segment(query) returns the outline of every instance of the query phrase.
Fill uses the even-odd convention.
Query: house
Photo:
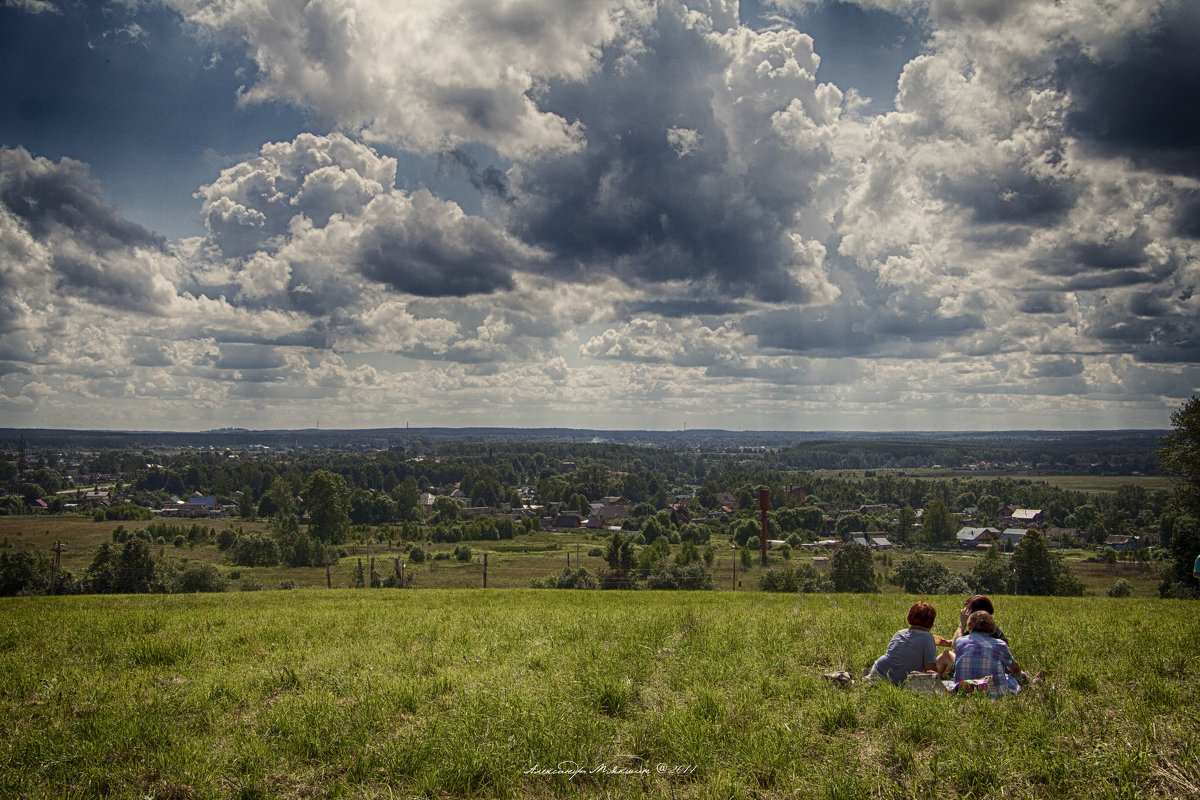
[[[888,550],[892,549],[893,545],[883,532],[872,532],[867,534],[869,540],[871,544],[872,549],[881,550]]]
[[[1006,544],[1014,546],[1019,545],[1028,532],[1028,529],[1022,528],[1006,528],[1002,534],[1002,539]]]
[[[559,514],[553,519],[553,528],[580,528],[583,522],[582,517],[578,514]]]
[[[787,495],[795,500],[797,504],[803,504],[807,498],[807,494],[805,488],[801,486],[788,484],[783,486],[783,492]]]
[[[193,496],[182,506],[181,513],[188,516],[195,517],[205,517],[214,515],[220,512],[215,497],[209,497]]]
[[[1019,523],[1029,527],[1039,525],[1042,513],[1042,509],[1034,509],[1016,508],[1007,516],[1012,519],[1014,523]]]
[[[857,512],[859,515],[887,513],[891,509],[890,504],[884,504],[862,505],[858,508]]]
[[[989,528],[963,527],[956,533],[956,539],[960,546],[967,549],[976,548],[985,548],[993,544],[1000,535],[999,531]]]
[[[1138,546],[1138,539],[1132,536],[1110,535],[1105,539],[1105,546],[1117,551],[1130,551],[1135,550]]]
[[[1044,532],[1044,536],[1047,542],[1050,546],[1060,547],[1064,545],[1067,540],[1075,540],[1083,538],[1081,530],[1077,528],[1066,528],[1050,527]]]

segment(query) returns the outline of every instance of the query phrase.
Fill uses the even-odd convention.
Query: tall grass
[[[0,601],[0,796],[37,798],[474,797],[1078,797],[1189,797],[1200,784],[1200,691],[1195,604],[1154,600],[1003,598],[997,615],[1026,669],[1049,669],[1051,683],[1005,699],[917,696],[888,685],[837,687],[821,674],[845,668],[857,673],[882,652],[913,597],[716,593],[489,591],[354,592],[338,590],[186,596],[19,598]],[[938,631],[947,634],[956,617],[946,598]]]

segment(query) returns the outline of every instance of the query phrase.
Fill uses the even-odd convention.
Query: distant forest
[[[1082,431],[929,432],[880,433],[694,430],[686,431],[600,431],[575,429],[483,428],[421,428],[407,429],[256,431],[237,429],[201,432],[150,432],[86,431],[0,428],[0,449],[15,453],[22,445],[31,451],[62,450],[78,451],[183,450],[240,450],[259,447],[273,451],[332,451],[355,452],[401,448],[408,456],[477,457],[486,452],[496,459],[538,452],[557,460],[589,459],[619,470],[638,458],[642,461],[723,454],[755,453],[757,465],[780,470],[962,468],[1016,468],[1031,474],[1052,473],[1123,475],[1138,474],[1159,474],[1158,449],[1165,430]]]

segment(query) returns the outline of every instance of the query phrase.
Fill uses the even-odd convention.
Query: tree
[[[922,521],[922,535],[926,542],[932,545],[944,545],[952,541],[956,531],[955,522],[943,501],[938,498],[929,502],[925,508]]]
[[[433,504],[434,518],[437,523],[451,523],[458,520],[461,507],[457,501],[448,496],[441,495],[434,498]]]
[[[1059,557],[1050,552],[1041,534],[1036,530],[1030,530],[1016,547],[1011,558],[1017,594],[1044,595],[1078,595],[1083,593],[1083,586],[1071,573]]]
[[[967,591],[967,584],[961,577],[951,572],[945,565],[933,558],[917,554],[903,560],[889,577],[889,582],[902,587],[909,594],[961,594]]]
[[[630,588],[632,583],[630,574],[636,562],[633,546],[630,539],[618,533],[614,533],[607,544],[604,557],[609,569],[602,577],[602,588]]]
[[[840,546],[831,560],[830,578],[835,592],[850,592],[871,593],[877,590],[872,554],[868,547],[854,542],[850,542]]]
[[[1188,513],[1176,517],[1170,531],[1170,538],[1167,549],[1170,556],[1163,568],[1159,590],[1161,596],[1168,597],[1190,598],[1197,596],[1197,582],[1192,573],[1196,557],[1200,554],[1200,520]]]
[[[917,520],[915,512],[911,506],[905,505],[899,511],[895,522],[890,530],[891,538],[895,544],[906,547],[912,545]]]
[[[309,530],[314,537],[322,541],[333,544],[339,544],[345,541],[350,528],[350,491],[344,477],[325,470],[316,470],[310,477],[304,488],[304,498],[309,514]]]
[[[1013,573],[1011,568],[1000,555],[998,550],[994,545],[989,547],[984,556],[973,565],[967,577],[967,582],[974,593],[987,595],[993,594],[1010,593],[1013,589]]]
[[[1181,512],[1170,529],[1170,540],[1168,544],[1170,560],[1164,569],[1160,592],[1164,596],[1197,596],[1197,580],[1192,575],[1193,565],[1200,552],[1200,460],[1200,397],[1193,396],[1172,414],[1173,432],[1162,438],[1159,456],[1164,470],[1179,475],[1181,480],[1172,493],[1172,504]]]

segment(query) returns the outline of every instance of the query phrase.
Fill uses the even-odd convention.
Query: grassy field
[[[1049,670],[1050,683],[998,701],[975,695],[925,698],[885,684],[837,688],[822,673],[861,669],[882,652],[913,598],[897,596],[447,590],[370,592],[341,590],[180,595],[0,599],[0,796],[17,798],[650,797],[673,798],[1102,798],[1195,797],[1200,785],[1200,628],[1192,602],[1151,600],[1002,598],[998,617],[1026,668]],[[935,630],[945,634],[956,616],[947,599]]]
[[[605,566],[602,557],[587,555],[594,547],[603,549],[605,534],[582,531],[540,532],[501,542],[466,542],[474,554],[467,564],[454,559],[429,560],[419,565],[410,564],[398,542],[389,547],[386,543],[345,545],[349,555],[332,568],[330,579],[334,589],[354,586],[359,557],[368,571],[371,557],[375,557],[377,571],[384,576],[392,574],[397,557],[405,564],[405,571],[414,575],[414,588],[481,588],[485,585],[483,556],[487,554],[487,587],[492,588],[528,588],[533,580],[559,573],[565,567],[585,567],[594,574]],[[146,523],[93,522],[91,518],[62,516],[30,516],[22,517],[0,517],[0,542],[6,541],[13,548],[50,553],[56,539],[65,542],[61,566],[79,576],[84,573],[101,543],[111,540],[112,531],[119,523],[132,530]],[[324,568],[244,567],[228,564],[227,554],[214,545],[175,547],[169,543],[153,547],[153,552],[171,561],[184,559],[219,564],[225,573],[235,575],[230,588],[237,589],[248,579],[269,590],[284,581],[291,581],[300,587],[325,587],[327,582]],[[1158,597],[1157,565],[1125,563],[1110,565],[1086,562],[1084,550],[1063,553],[1069,566],[1091,594],[1103,595],[1119,579],[1128,580],[1136,597]],[[717,555],[712,572],[717,590],[757,591],[760,568],[757,563],[748,572],[735,565],[738,553],[725,541],[713,540]],[[980,554],[953,550],[932,552],[933,556],[959,574],[968,573]],[[240,526],[247,531],[265,531],[265,523],[215,519],[207,524],[217,530]],[[812,554],[798,550],[787,563],[772,551],[770,567],[811,561]],[[456,544],[422,545],[430,553],[450,553]],[[896,550],[890,556],[892,568],[910,553]],[[877,572],[886,573],[887,566],[877,562]],[[895,593],[900,589],[885,584],[884,591]]]
[[[880,469],[814,470],[813,475],[864,479],[868,473],[874,474],[891,473],[904,475],[908,477],[930,480],[990,480],[1004,478],[1044,482],[1065,490],[1089,492],[1114,492],[1123,485],[1139,486],[1148,490],[1169,489],[1178,481],[1174,477],[1157,475],[1111,475],[1047,474],[1001,471],[970,471],[942,468],[911,468],[902,470]]]

